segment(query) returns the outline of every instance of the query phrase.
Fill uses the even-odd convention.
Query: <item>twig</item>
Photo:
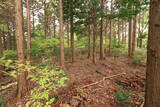
[[[107,77],[104,77],[102,80],[89,84],[82,87],[79,88],[81,89],[91,86],[98,84],[106,80],[107,79],[113,78],[119,76],[127,74],[125,73],[121,73],[119,74]]]

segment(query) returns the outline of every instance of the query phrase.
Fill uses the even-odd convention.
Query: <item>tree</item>
[[[30,0],[26,0],[27,12],[27,49],[30,50],[31,48],[31,36],[30,23]],[[31,61],[30,60],[31,58],[30,54],[27,54],[27,60]]]
[[[71,40],[70,38],[71,42],[71,58],[72,64],[75,60],[75,55],[74,42],[74,25],[73,20],[74,22],[73,17],[73,0],[71,0],[70,7],[70,36]]]
[[[110,23],[110,28],[109,41],[109,56],[113,55],[112,54],[112,20],[110,19],[109,25]],[[113,2],[112,0],[111,1],[111,13],[112,15]]]
[[[62,0],[59,0],[59,7],[60,17],[59,21],[60,23],[60,32],[59,30],[60,36],[60,65],[63,69],[64,67],[64,59],[65,61],[64,54],[64,28],[63,15],[63,5]]]
[[[0,56],[4,55],[3,54],[3,48],[2,39],[0,35]]]
[[[104,51],[103,44],[104,46],[103,41],[103,17],[102,15],[100,22],[100,60],[103,60],[104,58]],[[104,6],[103,2],[104,4],[103,0],[101,0],[101,16],[103,13],[103,9],[104,7],[103,4]]]
[[[159,85],[160,77],[160,29],[160,23],[159,18],[160,20],[160,14],[156,14],[159,13],[160,13],[160,1],[158,0],[152,0],[150,1],[150,5],[149,26],[149,30],[148,45],[148,49],[147,56],[148,54],[147,61],[147,67],[146,84],[146,89],[145,102],[145,106],[143,107],[159,107],[160,105],[160,83]]]
[[[131,55],[133,56],[135,50],[136,44],[136,35],[137,31],[136,33],[137,29],[137,15],[135,15],[133,21],[133,30],[132,34],[133,32],[132,37],[132,44]]]
[[[128,37],[129,35],[128,40],[128,56],[131,57],[132,45],[132,20],[130,20],[129,23],[129,30],[128,34],[129,32]]]
[[[93,7],[93,8],[92,12],[93,10],[92,16],[93,30],[93,46],[92,59],[93,57],[92,61],[95,65],[96,63],[96,42],[97,28],[97,21],[96,12],[96,8]]]
[[[19,73],[18,78],[18,98],[22,98],[25,94],[27,91],[27,85],[26,72],[22,71],[24,70],[22,64],[24,64],[25,60],[24,49],[24,38],[23,33],[22,16],[23,18],[22,9],[22,0],[15,0],[15,12],[16,12],[15,16],[16,32],[16,39],[17,49],[17,53],[19,65],[18,69]]]

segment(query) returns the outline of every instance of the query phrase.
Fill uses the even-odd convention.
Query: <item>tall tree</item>
[[[16,14],[15,15],[16,31],[16,39],[17,49],[17,53],[19,65],[18,69],[19,73],[18,78],[18,98],[22,98],[25,94],[27,91],[27,85],[26,72],[22,71],[24,70],[22,66],[22,63],[23,65],[25,61],[24,48],[24,40],[23,31],[23,27],[22,23],[23,25],[22,18],[23,16],[22,11],[22,0],[15,0],[15,10]]]
[[[89,24],[88,27],[88,60],[91,56],[91,29]]]
[[[97,12],[95,7],[93,7],[93,8],[92,12],[93,10],[92,16],[93,30],[93,46],[92,59],[93,57],[92,61],[95,65],[96,63],[96,42],[97,28],[97,21],[96,12]]]
[[[131,51],[132,47],[132,20],[129,21],[129,25],[128,38],[128,56],[131,57],[131,53],[132,49]]]
[[[104,51],[103,44],[104,46],[103,41],[103,16],[101,17],[100,26],[100,60],[103,60],[104,58]],[[103,14],[104,3],[103,0],[101,0],[101,14]]]
[[[148,45],[148,49],[147,56],[148,54],[147,60],[147,64],[146,87],[145,104],[145,106],[143,107],[160,107],[160,83],[159,85],[160,77],[160,23],[159,18],[160,20],[160,14],[156,14],[159,13],[160,13],[160,0],[152,0],[150,1],[150,5],[149,26],[149,30]]]
[[[72,64],[75,60],[75,55],[74,42],[74,25],[73,20],[74,22],[73,17],[73,0],[71,0],[70,7],[70,36],[71,40],[70,38],[71,42],[71,58]]]
[[[27,48],[28,50],[31,49],[31,36],[30,23],[30,0],[26,0],[27,12]],[[27,60],[29,60],[30,62],[31,56],[30,54],[29,54],[27,54]]]
[[[2,41],[2,37],[0,35],[0,56],[4,55],[3,54],[3,46]],[[1,32],[0,31],[0,33],[1,33]]]
[[[137,29],[137,15],[135,15],[133,21],[133,30],[132,34],[133,32],[132,37],[132,44],[131,55],[133,55],[135,50],[136,44],[136,35],[137,31],[136,33]]]
[[[110,23],[110,27],[109,30],[110,28],[109,41],[109,56],[113,55],[112,54],[112,19],[110,19],[109,25]],[[112,10],[113,6],[112,8],[113,2],[113,0],[111,0],[111,7],[110,5],[111,9],[111,13],[112,15]]]
[[[64,67],[64,59],[65,61],[64,54],[64,27],[63,14],[63,5],[62,0],[59,0],[59,6],[60,18],[59,23],[60,21],[60,32],[59,30],[60,36],[60,65],[63,69]]]

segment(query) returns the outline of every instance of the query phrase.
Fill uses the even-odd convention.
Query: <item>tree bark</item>
[[[59,0],[59,6],[60,10],[59,8],[60,16],[60,21],[59,19],[60,23],[60,31],[59,29],[60,35],[60,64],[61,68],[64,68],[65,64],[64,63],[65,60],[64,55],[64,27],[63,14],[63,5],[62,0]]]
[[[160,14],[156,14],[159,13],[160,13],[160,0],[152,0],[150,1],[150,5],[149,28],[148,46],[148,50],[147,55],[148,55],[147,60],[147,66],[146,83],[146,89],[145,102],[145,106],[143,107],[160,107],[160,82],[159,84],[160,78],[160,23],[159,18],[160,20]]]
[[[30,50],[31,48],[31,36],[30,25],[31,27],[30,22],[30,0],[26,0],[27,12],[27,49]],[[30,61],[31,60],[31,56],[28,52],[27,56],[27,60]]]
[[[112,20],[111,18],[109,24],[110,22],[110,29],[109,42],[109,56],[113,55],[112,54]],[[112,13],[112,2],[114,1],[111,0],[111,15]]]
[[[87,56],[88,60],[91,56],[91,29],[89,24],[88,27],[88,58]]]
[[[120,44],[120,22],[118,17],[118,47]]]
[[[100,26],[100,60],[103,60],[104,58],[104,51],[103,44],[104,46],[103,41],[103,16],[101,17]],[[103,15],[103,6],[104,8],[103,4],[103,0],[101,0],[101,8],[102,12],[101,12]]]
[[[137,15],[134,16],[133,24],[133,28],[132,41],[132,47],[131,54],[133,57],[135,49],[136,45],[136,35],[137,31],[136,33],[137,29]]]
[[[22,15],[23,17],[22,10],[22,0],[15,0],[15,10],[16,14],[15,15],[16,31],[16,39],[17,49],[18,61],[20,65],[19,64],[18,71],[19,71],[18,80],[17,79],[18,83],[18,94],[17,94],[19,99],[23,97],[27,91],[27,84],[26,73],[21,65],[22,63],[23,65],[25,61],[24,50],[24,39],[23,34]]]
[[[128,56],[131,57],[132,45],[132,20],[130,20],[129,23],[129,30],[128,34],[129,32],[128,43]]]
[[[72,63],[75,62],[75,55],[74,42],[74,31],[73,26],[74,28],[73,21],[73,5],[71,3],[70,8],[71,15],[70,18],[70,29],[71,43],[71,61]],[[72,2],[73,2],[73,1],[72,0]]]
[[[93,8],[93,12],[92,15],[94,16],[92,16],[93,30],[93,46],[92,59],[93,64],[96,64],[96,42],[97,28],[97,21],[96,14],[96,10],[97,9]]]
[[[3,49],[2,38],[0,34],[0,56],[4,55],[3,54]]]

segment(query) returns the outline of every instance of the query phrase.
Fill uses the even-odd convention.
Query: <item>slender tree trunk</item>
[[[2,35],[3,39],[3,47],[5,51],[7,49],[6,44],[6,38],[5,33],[3,28],[3,32],[2,30],[3,34],[3,37]]]
[[[118,47],[120,44],[120,22],[118,17]]]
[[[160,107],[160,82],[159,84],[160,78],[160,23],[159,18],[160,20],[160,14],[156,14],[159,13],[160,13],[160,1],[158,0],[151,0],[150,3],[150,7],[149,26],[149,30],[148,47],[148,51],[147,56],[148,54],[147,61],[147,67],[146,84],[146,88],[145,103],[144,107]]]
[[[137,31],[136,33],[137,29],[137,16],[135,15],[133,22],[133,29],[132,42],[132,46],[131,55],[133,56],[135,50],[136,44],[136,35]]]
[[[23,31],[23,27],[22,23],[23,25],[22,18],[23,14],[22,13],[22,0],[15,0],[15,10],[16,14],[15,15],[16,31],[16,38],[17,50],[18,60],[19,64],[24,64],[25,59],[24,52],[24,42]],[[21,98],[26,94],[27,90],[27,86],[26,71],[25,73],[23,67],[19,65],[18,72],[19,70],[18,81],[18,98]]]
[[[8,45],[7,43],[7,49],[11,50],[12,48],[12,43],[11,30],[9,22],[7,24],[8,29],[7,36],[7,41]]]
[[[93,13],[91,14],[93,14],[92,18],[93,28],[93,48],[92,57],[93,57],[92,61],[95,65],[96,63],[96,42],[97,28],[97,21],[96,14],[96,10],[97,9],[93,8]]]
[[[112,19],[110,19],[110,29],[109,42],[109,56],[113,55],[112,54]],[[111,0],[111,15],[112,13],[112,2],[114,1]]]
[[[0,32],[0,57],[3,56],[3,46],[2,42],[1,31]],[[4,73],[0,72],[0,79],[3,78],[3,74]],[[0,70],[3,70],[3,67],[0,66]]]
[[[124,22],[122,22],[122,44],[126,43],[125,42],[125,36],[124,31],[125,33],[124,29],[125,30],[124,26]]]
[[[88,27],[88,58],[87,56],[88,60],[91,56],[91,29],[89,24]]]
[[[4,55],[3,54],[3,47],[1,35],[0,36],[0,56]]]
[[[72,63],[75,62],[75,55],[74,42],[74,31],[73,26],[74,28],[73,23],[73,5],[71,4],[70,10],[71,14],[70,19],[70,29],[71,43],[71,61]]]
[[[132,20],[130,20],[129,23],[129,30],[128,34],[129,32],[128,43],[128,56],[131,57],[132,45]]]
[[[100,60],[103,60],[104,58],[104,51],[103,44],[104,46],[103,41],[103,16],[101,17],[100,26]],[[103,15],[103,8],[104,8],[103,4],[103,0],[101,0],[101,6],[102,12],[101,12]]]
[[[35,29],[35,20],[34,22],[35,18],[34,10],[32,10],[32,14],[33,26],[33,31],[32,31],[34,35]]]
[[[106,21],[105,34],[105,46],[108,38],[108,18]],[[104,50],[105,52],[105,56],[107,53],[107,48],[105,48]]]
[[[27,49],[30,50],[31,48],[31,36],[30,25],[31,27],[30,22],[30,0],[26,0],[27,12]],[[31,55],[29,54],[27,54],[27,60],[30,61],[31,59]]]
[[[44,25],[45,36],[47,39],[50,35],[50,28],[49,24],[50,26],[49,19],[50,15],[49,17],[50,13],[49,15],[49,4],[45,2],[44,7],[44,16],[45,14],[44,18],[45,24],[44,22],[45,27]]]
[[[64,54],[64,27],[63,14],[63,5],[62,0],[59,0],[59,6],[60,10],[59,8],[60,16],[60,21],[59,19],[60,23],[60,32],[59,30],[60,34],[60,65],[63,69],[65,65],[64,62],[65,61]]]
[[[53,23],[53,31],[54,29],[53,33],[55,38],[56,36],[56,17],[54,13],[54,15],[53,18],[54,16]]]

